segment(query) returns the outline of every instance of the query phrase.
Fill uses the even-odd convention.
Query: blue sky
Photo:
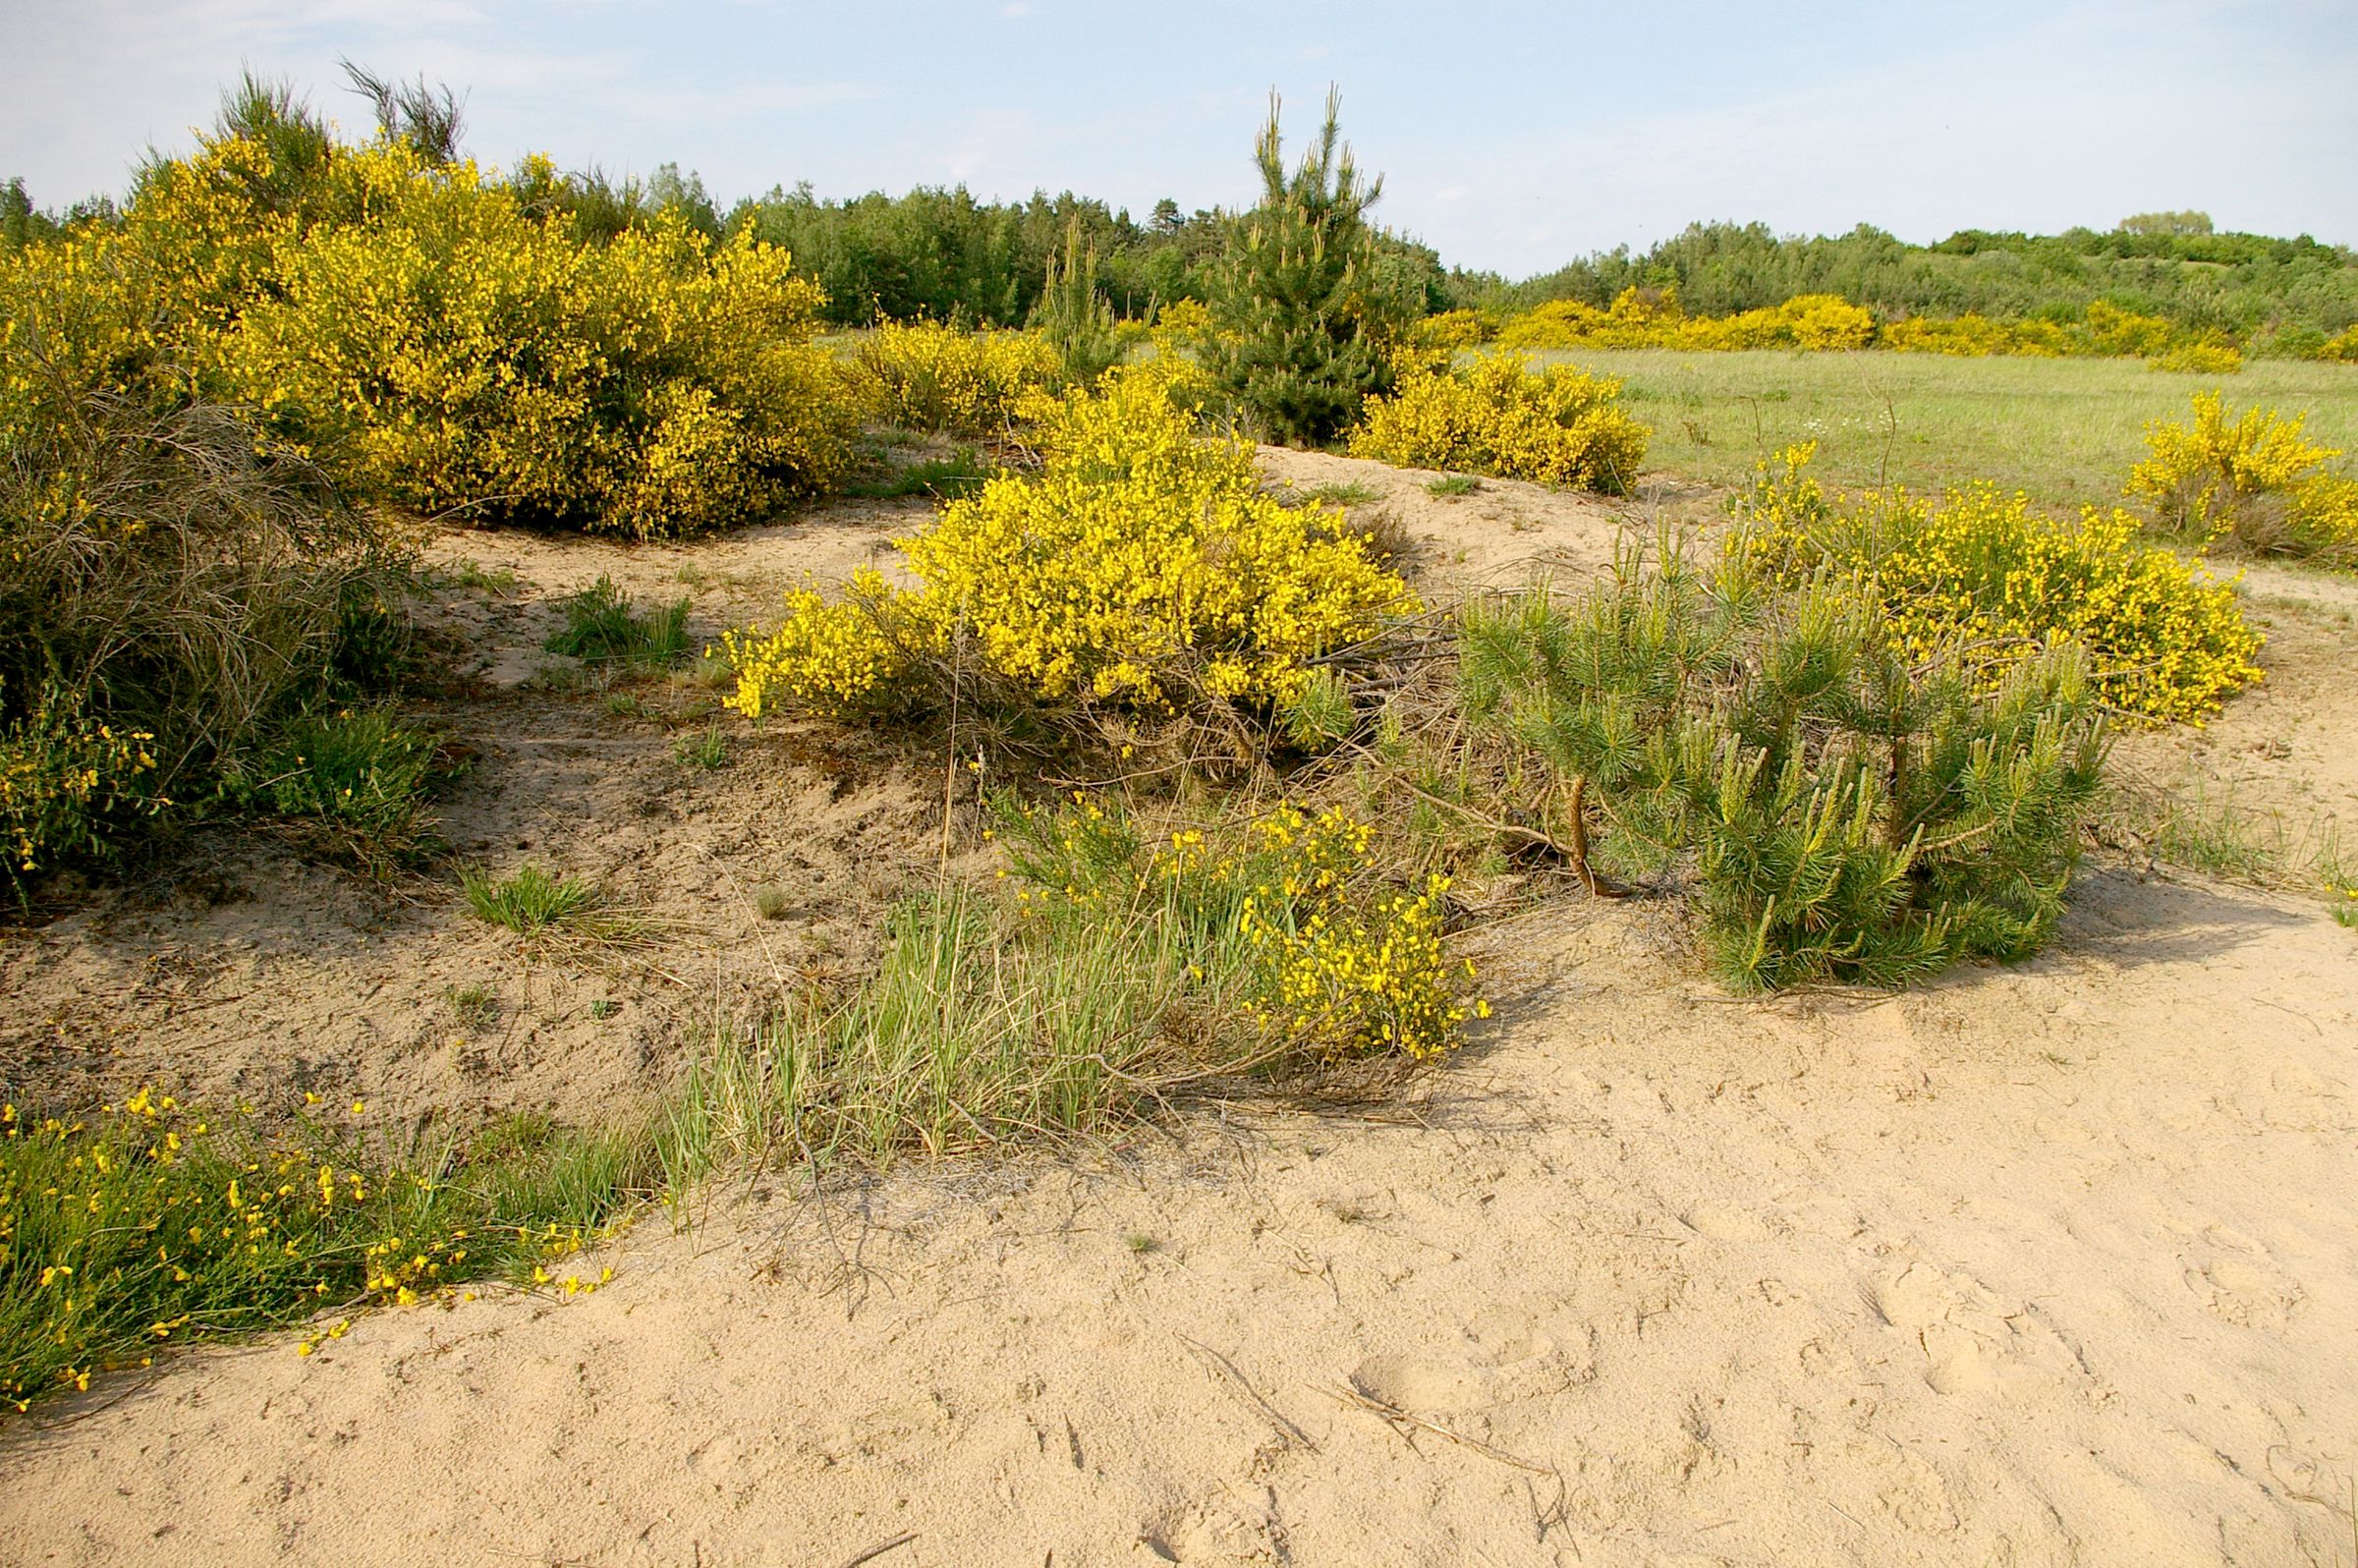
[[[1343,88],[1345,134],[1387,182],[1382,216],[1461,263],[1527,275],[1596,249],[1651,243],[1698,218],[1763,219],[1782,232],[1840,232],[1864,220],[1920,242],[1968,226],[2050,230],[2155,208],[2203,207],[2224,227],[2358,241],[2358,0],[1818,4],[1333,5],[992,0],[980,4],[648,3],[627,0],[0,0],[0,42],[12,80],[0,103],[0,177],[21,173],[43,205],[121,186],[144,146],[181,147],[242,64],[296,79],[352,131],[365,129],[360,101],[338,90],[337,56],[468,89],[471,150],[494,163],[545,149],[562,165],[643,173],[669,159],[698,171],[721,199],[809,179],[822,196],[963,182],[984,196],[1074,189],[1144,213],[1163,195],[1191,208],[1251,198],[1250,143],[1272,86],[1284,92],[1289,127],[1307,134],[1330,81]]]

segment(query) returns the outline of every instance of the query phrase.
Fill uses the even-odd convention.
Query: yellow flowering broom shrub
[[[1834,295],[1799,295],[1778,306],[1720,316],[1690,316],[1682,309],[1674,287],[1656,291],[1625,290],[1602,311],[1577,301],[1551,301],[1505,324],[1496,334],[1499,348],[1510,350],[1600,348],[1661,348],[1694,351],[1729,351],[1785,347],[1833,353],[1867,346],[1876,326],[1871,312]]]
[[[785,706],[842,718],[933,700],[955,672],[982,678],[1017,701],[1052,705],[1100,701],[1163,712],[1195,702],[1261,704],[1288,702],[1307,682],[1311,658],[1373,634],[1383,616],[1416,606],[1403,580],[1378,566],[1338,511],[1286,506],[1262,490],[1248,444],[1203,437],[1170,393],[1174,373],[1156,362],[1111,372],[1096,390],[1039,402],[1040,471],[995,476],[977,494],[948,502],[931,530],[897,543],[916,588],[899,588],[874,572],[861,574],[838,603],[808,589],[792,597],[779,627],[726,638],[739,682],[729,704],[751,718]]]
[[[871,417],[891,425],[973,436],[1004,432],[1016,420],[1022,403],[1055,383],[1061,369],[1057,352],[1045,335],[1037,331],[968,331],[930,321],[883,324],[860,343],[853,359]]]
[[[1470,471],[1625,494],[1635,477],[1651,432],[1618,406],[1620,382],[1558,365],[1536,371],[1521,355],[1480,356],[1463,368],[1420,367],[1406,370],[1392,395],[1371,398],[1350,442],[1351,455],[1400,466]]]
[[[2034,511],[2025,497],[1979,485],[1934,501],[1901,493],[1829,497],[1806,472],[1815,444],[1805,444],[1763,466],[1753,491],[1741,500],[1728,551],[1789,588],[1824,580],[1872,605],[1893,646],[1919,661],[1965,644],[1992,680],[2049,644],[2070,641],[2086,650],[2091,690],[2115,710],[2153,720],[2199,719],[2261,673],[2252,661],[2263,640],[2244,620],[2231,584],[2216,581],[2201,563],[2150,542],[2134,515],[2088,508],[2078,520],[2058,520]]]
[[[2230,341],[2100,301],[2091,303],[2077,320],[1998,320],[1970,312],[1956,317],[1899,317],[1879,322],[1870,311],[1836,295],[1798,295],[1772,307],[1711,317],[1686,314],[1674,286],[1656,290],[1626,289],[1603,310],[1572,299],[1548,302],[1503,324],[1495,339],[1505,350],[1646,349],[1715,352],[1788,348],[1809,352],[1841,352],[1877,346],[1902,352],[1939,353],[1954,356],[2128,357],[2148,359],[2155,368],[2228,374],[2241,368],[2242,355]]]
[[[542,1265],[574,1251],[624,1203],[631,1184],[645,1179],[630,1142],[596,1135],[487,1136],[413,1166],[371,1152],[361,1138],[306,1123],[274,1135],[239,1115],[211,1118],[148,1089],[87,1117],[36,1116],[0,1104],[0,1399],[21,1412],[47,1392],[82,1387],[106,1368],[140,1365],[180,1342],[253,1333],[345,1307],[411,1305],[469,1279],[503,1276],[558,1285]],[[298,1344],[300,1354],[344,1331],[340,1322]],[[595,1284],[574,1280],[568,1295]]]
[[[3,879],[23,899],[28,878],[69,857],[103,854],[111,824],[125,815],[151,815],[169,803],[145,785],[155,760],[146,748],[153,735],[140,731],[122,732],[73,711],[73,702],[54,693],[31,713],[0,731],[0,856],[6,860]]]
[[[526,211],[510,188],[489,184],[472,164],[428,166],[398,146],[350,152],[344,161],[368,218],[289,235],[271,255],[269,288],[249,302],[219,347],[225,381],[295,446],[327,461],[365,491],[421,512],[521,519],[650,538],[757,518],[835,477],[846,467],[855,411],[829,356],[810,343],[824,297],[790,270],[788,255],[742,233],[716,245],[678,219],[664,216],[593,247]]]
[[[1001,834],[1020,880],[1018,908],[1052,933],[1062,927],[1170,922],[1190,958],[1180,1005],[1244,1022],[1252,1035],[1290,1050],[1328,1056],[1396,1052],[1424,1060],[1449,1051],[1467,1018],[1488,1015],[1488,1004],[1466,994],[1473,968],[1446,955],[1443,938],[1448,878],[1435,873],[1406,887],[1392,880],[1372,853],[1374,827],[1344,810],[1286,801],[1250,819],[1177,830],[1158,842],[1149,840],[1117,800],[1077,792],[1067,804],[1039,809],[1004,795],[993,803]]]
[[[2153,420],[2147,427],[2148,456],[2131,470],[2123,493],[2148,502],[2161,525],[2211,541],[2229,539],[2253,551],[2315,558],[2335,565],[2358,564],[2358,480],[2327,468],[2341,452],[2307,440],[2302,414],[2287,418],[2256,407],[2231,416],[2218,391],[2196,393],[2187,422]]]

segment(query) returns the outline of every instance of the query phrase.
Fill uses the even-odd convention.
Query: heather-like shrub
[[[1560,365],[1535,371],[1520,355],[1480,356],[1463,368],[1411,369],[1391,396],[1373,398],[1351,439],[1351,455],[1402,466],[1478,472],[1620,494],[1630,489],[1651,432],[1618,406],[1619,382]]]
[[[772,632],[729,636],[739,683],[730,703],[751,718],[782,706],[840,716],[935,701],[958,675],[988,682],[1008,702],[1056,705],[1101,701],[1160,712],[1198,703],[1282,704],[1306,682],[1309,658],[1372,634],[1384,614],[1414,606],[1404,582],[1376,564],[1338,511],[1286,505],[1262,490],[1247,444],[1202,437],[1169,391],[1173,373],[1156,363],[1110,373],[1097,389],[1046,405],[1036,437],[1044,461],[1039,473],[1004,475],[944,507],[933,529],[897,544],[918,587],[899,589],[874,573],[861,574],[838,604],[807,589],[790,600],[786,620]]]
[[[2251,551],[2314,558],[2334,565],[2358,564],[2358,480],[2326,466],[2343,454],[2306,439],[2303,415],[2285,416],[2256,407],[2231,416],[2218,391],[2195,394],[2188,422],[2154,420],[2147,427],[2148,457],[2132,469],[2123,493],[2147,501],[2161,525],[2211,541],[2229,539]]]
[[[969,332],[931,321],[882,324],[860,344],[854,360],[871,417],[902,427],[971,436],[1005,433],[1026,400],[1053,385],[1062,370],[1058,351],[1044,334],[1035,331]]]
[[[2051,934],[2101,772],[2101,727],[2076,647],[2064,644],[2018,663],[1993,688],[1955,644],[1925,660],[1888,638],[1874,603],[1834,583],[1782,591],[1733,555],[1706,575],[1669,550],[1653,559],[1625,553],[1610,577],[1568,605],[1542,593],[1469,605],[1462,616],[1461,679],[1469,715],[1537,761],[1549,788],[1537,815],[1592,886],[1610,875],[1687,874],[1698,884],[1703,938],[1718,970],[1739,988],[1774,988],[1821,980],[1898,984],[1968,957],[2020,958]]]
[[[2232,586],[2215,580],[2202,564],[2148,541],[2139,520],[2128,513],[2088,508],[2077,520],[2055,519],[2033,510],[2026,497],[1980,485],[1934,500],[1899,493],[1830,497],[1805,472],[1814,446],[1784,452],[1738,504],[1739,527],[1727,543],[1732,556],[1790,589],[1821,582],[1873,607],[1882,636],[1900,654],[1923,661],[1963,644],[1984,686],[1999,685],[2012,665],[2034,659],[2049,645],[2068,641],[2085,651],[2085,680],[2094,696],[2115,710],[2153,720],[2200,719],[2260,673],[2252,661],[2263,640],[2243,619]]]

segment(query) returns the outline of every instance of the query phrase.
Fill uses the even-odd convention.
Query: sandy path
[[[1481,1042],[1432,1085],[1423,1127],[1277,1116],[1141,1145],[1125,1160],[905,1173],[818,1209],[781,1189],[682,1237],[648,1223],[618,1247],[616,1282],[570,1305],[513,1298],[371,1317],[308,1362],[285,1343],[189,1358],[96,1413],[8,1436],[0,1557],[13,1562],[421,1560],[834,1564],[906,1535],[882,1564],[1309,1563],[2329,1563],[2347,1560],[2346,1493],[2358,1438],[2358,1245],[2346,1195],[2358,1190],[2358,972],[2350,934],[2309,908],[2099,875],[2052,955],[2016,971],[1973,971],[1904,997],[1723,1001],[1650,939],[1644,912],[1573,908],[1492,935],[1525,977]],[[1432,1424],[1396,1428],[1346,1396],[1351,1389]]]

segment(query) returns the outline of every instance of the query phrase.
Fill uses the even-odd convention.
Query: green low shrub
[[[1469,714],[1535,759],[1549,787],[1536,809],[1577,871],[1592,882],[1685,868],[1699,883],[1703,936],[1718,970],[1739,988],[1773,988],[1816,980],[1901,984],[1966,957],[2022,958],[2051,935],[2102,771],[2101,718],[2078,647],[2065,643],[2012,663],[1993,685],[1965,648],[1953,644],[1925,660],[1894,643],[1871,602],[1824,584],[1783,591],[1734,559],[1706,575],[1667,546],[1653,558],[1624,554],[1610,577],[1568,605],[1542,593],[1469,604],[1462,617],[1461,682]]]

